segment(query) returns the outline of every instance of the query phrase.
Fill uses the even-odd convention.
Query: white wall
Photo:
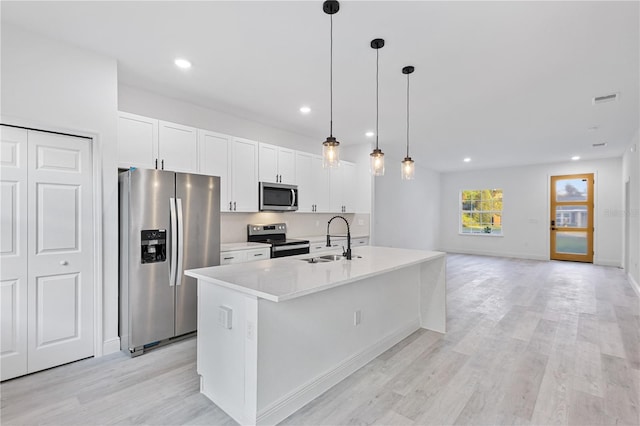
[[[93,136],[99,150],[94,150],[94,156],[101,160],[102,170],[101,180],[103,211],[98,213],[103,220],[103,288],[96,291],[102,292],[103,304],[96,308],[103,313],[103,347],[95,349],[98,354],[104,349],[105,353],[119,350],[118,331],[118,293],[117,184],[116,140],[117,134],[117,66],[116,61],[64,44],[56,42],[4,23],[1,30],[1,74],[2,78],[1,105],[2,122],[21,126]]]
[[[441,201],[441,247],[444,251],[549,260],[549,192],[550,176],[583,173],[595,173],[594,263],[620,267],[622,259],[622,248],[621,241],[623,222],[621,215],[615,213],[622,209],[621,171],[622,158],[610,159],[486,170],[479,170],[442,174]],[[495,188],[504,189],[503,218],[504,237],[470,235],[459,235],[459,198],[461,189],[476,189]]]
[[[439,232],[440,212],[438,205],[440,198],[440,174],[431,170],[417,166],[414,180],[406,181],[401,180],[401,159],[385,158],[385,176],[374,177],[374,206],[372,214],[373,239],[372,244],[380,246],[432,250],[437,249]]]
[[[628,239],[628,257],[629,264],[624,266],[632,283],[640,296],[640,293],[640,200],[640,157],[639,153],[640,143],[640,137],[637,131],[635,136],[625,153],[623,157],[622,178],[623,189],[627,181],[629,184],[629,203],[623,205],[622,214],[625,220],[628,220],[628,229],[625,229],[625,233],[624,238]]]

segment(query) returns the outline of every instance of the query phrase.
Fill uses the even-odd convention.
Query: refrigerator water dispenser
[[[141,230],[141,264],[149,263],[164,262],[166,259],[166,230],[157,229],[153,230]]]

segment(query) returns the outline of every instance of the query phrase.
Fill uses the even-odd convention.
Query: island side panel
[[[420,307],[421,327],[430,330],[442,333],[446,333],[446,258],[445,256],[420,264]]]
[[[258,423],[266,424],[279,422],[413,332],[420,327],[420,299],[421,269],[419,264],[310,295],[277,303],[262,299],[258,300],[259,329],[258,364]],[[360,311],[360,324],[355,325],[356,311]]]
[[[257,299],[253,296],[245,295],[203,280],[198,280],[198,326],[197,349],[197,371],[201,378],[201,392],[233,418],[241,424],[255,423],[256,416],[257,316]],[[231,309],[231,329],[227,328],[220,322],[221,306]]]

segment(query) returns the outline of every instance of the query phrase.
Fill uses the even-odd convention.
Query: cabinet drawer
[[[246,261],[250,261],[261,260],[270,258],[270,249],[268,248],[259,248],[261,249],[256,249],[246,250]]]
[[[220,254],[220,264],[223,265],[238,263],[247,262],[247,251],[243,250],[238,250],[234,251],[222,252]]]

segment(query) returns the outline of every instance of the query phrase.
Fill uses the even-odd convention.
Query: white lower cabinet
[[[222,251],[220,254],[220,264],[224,265],[247,262],[266,259],[270,258],[270,248],[266,247],[264,248],[250,249],[242,250]]]

